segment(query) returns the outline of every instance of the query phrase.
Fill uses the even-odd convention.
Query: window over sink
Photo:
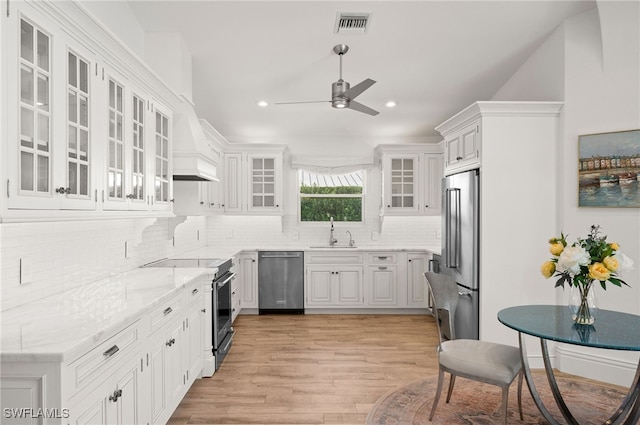
[[[299,218],[301,222],[328,222],[332,216],[334,221],[353,222],[363,222],[363,215],[365,175],[364,169],[342,174],[326,174],[300,169],[298,173],[299,181]]]

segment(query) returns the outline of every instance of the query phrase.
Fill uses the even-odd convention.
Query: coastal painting
[[[579,207],[640,207],[640,130],[630,130],[617,132],[583,135],[579,135]]]

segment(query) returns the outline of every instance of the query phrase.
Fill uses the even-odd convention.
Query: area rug
[[[385,425],[398,424],[405,425],[442,424],[489,425],[502,424],[500,414],[501,390],[497,387],[457,377],[450,403],[445,403],[448,382],[447,378],[432,422],[428,421],[437,384],[437,375],[414,382],[385,394],[376,403],[367,417],[366,425]],[[567,405],[574,416],[581,425],[589,425],[602,424],[618,408],[627,391],[619,387],[566,377],[557,377],[558,385]],[[525,382],[523,382],[522,399],[524,421],[519,420],[517,401],[517,381],[511,385],[507,412],[509,424],[543,425],[547,423],[535,405]],[[565,422],[556,406],[544,374],[536,372],[534,376],[534,382],[546,407],[560,423]]]

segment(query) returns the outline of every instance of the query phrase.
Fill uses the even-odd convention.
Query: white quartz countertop
[[[320,252],[345,251],[372,252],[428,252],[434,254],[439,254],[441,249],[439,246],[401,247],[379,246],[360,246],[353,248],[343,246],[329,247],[312,247],[307,245],[295,246],[287,245],[289,246],[248,247],[228,246],[230,247],[211,246],[207,246],[200,248],[172,257],[177,259],[186,258],[230,258],[243,251],[255,252],[260,251],[304,251],[311,252],[315,251]]]
[[[25,360],[25,356],[32,359],[66,360],[81,354],[96,344],[107,338],[120,329],[134,322],[142,315],[167,299],[186,286],[207,280],[211,281],[214,273],[218,269],[186,268],[141,268],[126,272],[9,310],[1,312],[1,326],[0,347],[2,360]]]

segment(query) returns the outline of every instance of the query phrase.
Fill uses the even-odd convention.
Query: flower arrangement
[[[616,242],[611,243],[607,242],[607,236],[600,236],[600,227],[592,224],[590,232],[586,239],[579,238],[569,247],[565,235],[561,233],[560,237],[554,237],[549,240],[550,247],[549,251],[553,256],[550,260],[543,263],[541,267],[541,273],[546,279],[554,275],[558,278],[554,287],[563,286],[567,283],[570,287],[577,287],[580,293],[580,304],[574,315],[574,320],[581,324],[590,324],[594,322],[587,300],[593,281],[598,281],[605,291],[607,282],[619,287],[623,285],[630,286],[617,275],[618,271],[632,268],[633,264],[631,260],[619,251],[620,247]]]

